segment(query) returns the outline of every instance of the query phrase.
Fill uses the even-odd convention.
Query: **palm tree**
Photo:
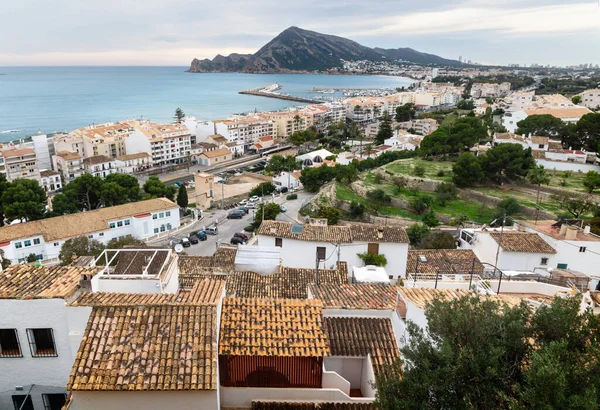
[[[375,151],[374,148],[373,144],[370,143],[365,146],[365,153],[367,156],[367,158]]]
[[[546,169],[541,164],[529,171],[527,175],[527,179],[533,184],[538,186],[537,190],[536,201],[536,216],[535,220],[537,224],[538,217],[539,207],[540,192],[541,184],[549,184],[550,178]]]
[[[381,111],[379,107],[378,106],[374,106],[373,111],[375,118],[378,118]]]
[[[293,120],[297,130],[299,129],[299,125],[301,121],[301,119],[300,115],[296,114]]]

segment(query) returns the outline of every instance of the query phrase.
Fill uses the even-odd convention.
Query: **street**
[[[217,243],[229,243],[235,232],[240,232],[253,221],[255,210],[251,209],[248,214],[241,219],[226,219],[227,214],[235,209],[229,210],[212,210],[204,212],[204,217],[199,223],[192,227],[186,228],[173,234],[168,237],[149,243],[152,246],[169,246],[168,241],[171,240],[185,237],[215,223],[217,221],[221,221],[218,225],[218,235],[207,235],[208,240],[202,241],[183,250],[187,255],[200,256],[212,256],[217,248]],[[288,201],[286,198],[288,194],[276,195],[274,199],[270,196],[266,196],[261,199],[264,201],[277,203],[286,207],[287,211],[278,215],[277,220],[291,222],[295,222],[303,202],[313,197],[315,194],[302,191],[297,191],[298,199]]]

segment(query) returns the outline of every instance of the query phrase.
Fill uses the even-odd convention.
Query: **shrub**
[[[286,196],[286,200],[294,200],[298,198],[297,194],[295,193],[291,194],[290,194]]]
[[[456,199],[458,195],[458,190],[454,184],[448,183],[441,183],[436,188],[436,200],[440,205],[444,206],[448,202]]]
[[[421,249],[456,249],[456,240],[452,234],[448,232],[435,232],[437,233],[432,233],[424,238],[421,243]]]
[[[443,170],[438,170],[437,174],[435,174],[439,177],[441,177],[445,176],[445,171]]]
[[[375,201],[380,202],[387,203],[391,202],[391,197],[387,194],[386,194],[384,190],[380,189],[375,189],[377,190],[372,190],[367,192],[367,197],[372,200]]]
[[[423,177],[425,174],[425,167],[424,167],[421,165],[415,165],[412,171],[414,176]]]
[[[375,173],[374,176],[374,180],[375,184],[381,184],[384,180],[383,176],[377,173]]]
[[[415,247],[420,245],[423,239],[428,235],[430,231],[429,227],[423,224],[416,223],[405,229],[408,236],[410,244]]]
[[[248,195],[249,195],[249,197],[255,196],[259,196],[268,195],[275,191],[276,189],[275,185],[271,182],[262,182],[257,186],[250,191]]]
[[[319,217],[322,218],[326,218],[328,223],[328,225],[335,225],[340,222],[341,216],[341,212],[338,208],[327,206],[326,207],[322,207],[319,212]]]
[[[245,227],[244,226],[244,231],[248,232],[252,232],[254,231],[254,227],[253,225],[249,225]]]
[[[349,216],[354,219],[357,219],[362,218],[363,214],[364,216],[365,207],[362,203],[355,201],[351,201],[350,205]]]
[[[362,259],[365,264],[365,265],[386,266],[387,264],[387,260],[385,256],[386,255],[381,254],[367,253],[360,253],[356,255],[361,259]]]
[[[420,215],[424,213],[433,203],[433,199],[432,197],[428,195],[423,195],[425,196],[418,197],[412,200],[410,204],[412,209],[418,214]]]
[[[422,217],[422,220],[424,224],[431,228],[435,227],[440,225],[440,222],[436,216],[434,211],[431,208],[430,211]]]

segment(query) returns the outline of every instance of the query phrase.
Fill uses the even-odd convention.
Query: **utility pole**
[[[337,259],[338,265],[341,260],[341,243],[338,243],[337,246]]]
[[[502,224],[500,234],[500,238],[499,238],[497,250],[495,258],[495,262],[494,266],[495,270],[499,270],[497,266],[498,264],[499,254],[503,236],[503,231],[506,220],[506,211],[503,215]],[[500,271],[500,276],[497,293],[499,294],[500,292],[500,287],[502,279],[502,271]]]

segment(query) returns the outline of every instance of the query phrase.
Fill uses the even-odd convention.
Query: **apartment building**
[[[62,181],[60,173],[52,170],[44,170],[40,172],[40,185],[47,193],[51,193],[56,191],[62,188]]]
[[[59,134],[53,136],[52,141],[53,139],[54,151],[55,153],[62,152],[74,152],[79,154],[83,158],[85,155],[85,153],[82,135]]]
[[[595,109],[600,107],[600,88],[595,89],[590,89],[585,91],[580,94],[581,100],[580,104],[588,108]]]
[[[274,123],[274,138],[280,138],[285,139],[292,135],[295,132],[304,130],[313,125],[314,117],[301,110],[291,110],[287,111],[280,111],[263,113],[262,116]]]
[[[502,83],[473,83],[471,89],[471,98],[498,97],[504,96],[510,92],[511,88],[511,83],[507,82]]]
[[[86,172],[94,176],[97,176],[103,178],[111,174],[118,172],[117,163],[116,159],[108,157],[104,155],[99,155],[90,157],[83,159],[84,168]]]
[[[10,260],[13,264],[25,261],[30,254],[34,254],[38,260],[57,260],[62,246],[66,240],[84,235],[91,239],[97,240],[105,244],[113,238],[122,238],[129,235],[139,239],[143,239],[176,228],[180,225],[179,210],[177,205],[165,198],[158,198],[149,200],[61,216],[0,227],[0,247],[4,252],[4,258]]]
[[[560,108],[535,108],[512,112],[506,112],[502,119],[503,126],[510,132],[516,132],[519,122],[531,115],[544,115],[548,114],[560,119],[566,123],[577,123],[581,117],[591,112],[588,108],[575,106],[574,107]]]
[[[439,125],[435,119],[429,118],[424,119],[416,119],[409,121],[397,123],[397,127],[403,130],[408,130],[413,129],[416,134],[424,136],[428,135],[432,133],[439,128]]]
[[[191,136],[190,132],[184,125],[178,124],[162,124],[145,121],[146,122],[138,121],[134,123],[134,131],[127,136],[125,140],[125,146],[128,154],[147,153],[152,156],[152,166],[160,166],[184,163],[191,160]]]
[[[5,176],[9,182],[13,181],[16,179],[32,179],[40,181],[40,175],[36,153],[32,148],[12,148],[2,151],[1,155],[3,159]]]
[[[142,153],[129,154],[120,156],[115,158],[116,165],[118,172],[122,173],[131,174],[150,168],[152,163],[152,157],[149,153],[141,152]]]
[[[320,131],[326,130],[330,125],[341,121],[345,121],[346,113],[346,106],[342,104],[326,103],[322,104],[305,106],[300,110],[304,113],[312,117],[312,124]]]
[[[214,134],[219,134],[223,136],[230,142],[242,146],[245,152],[262,137],[268,137],[277,138],[276,126],[272,120],[262,114],[243,116],[234,116],[226,120],[214,120]]]
[[[138,122],[134,121],[126,121],[115,123],[107,123],[96,125],[92,125],[72,131],[69,135],[75,137],[81,137],[83,145],[84,157],[90,157],[102,155],[113,158],[127,154],[125,142],[126,138],[134,132],[134,125]]]
[[[78,152],[60,151],[53,156],[53,169],[61,174],[63,185],[82,175],[85,171],[83,160],[81,156]]]

